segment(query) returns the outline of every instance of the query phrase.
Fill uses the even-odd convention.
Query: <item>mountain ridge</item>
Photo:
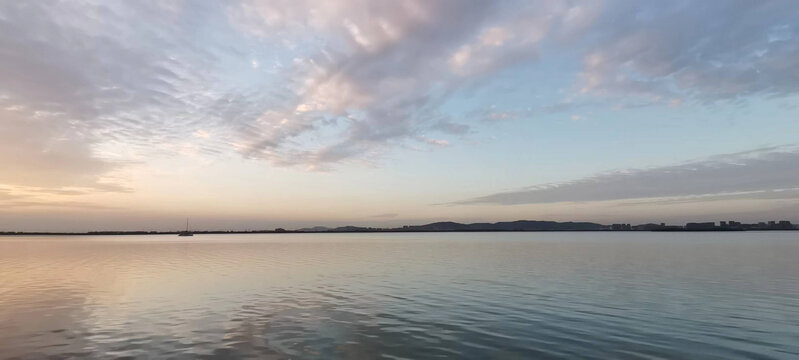
[[[469,223],[467,224],[449,221],[436,222],[422,225],[408,225],[400,227],[390,228],[383,228],[348,226],[329,228],[319,226],[311,228],[306,228],[295,230],[305,232],[347,232],[370,231],[385,231],[412,232],[417,231],[421,232],[430,231],[580,231],[603,230],[609,226],[591,222],[576,222],[570,221],[566,222],[527,220],[517,220],[515,221],[510,221],[490,223]]]

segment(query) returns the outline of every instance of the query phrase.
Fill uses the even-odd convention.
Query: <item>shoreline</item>
[[[374,230],[352,231],[296,231],[292,230],[278,231],[271,230],[255,231],[192,231],[194,235],[244,234],[325,234],[356,233],[458,233],[481,232],[618,232],[622,233],[639,232],[739,232],[762,231],[797,231],[797,229],[690,229],[630,230],[612,230],[608,229],[592,230],[577,229],[551,230],[509,230],[488,229],[484,230]],[[91,232],[0,232],[0,236],[110,236],[163,235],[178,235],[181,231],[168,231],[164,232],[152,231],[95,231]]]

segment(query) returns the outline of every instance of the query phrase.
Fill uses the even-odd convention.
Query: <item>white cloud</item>
[[[446,61],[449,52],[478,30],[479,25],[490,12],[491,4],[474,1],[404,1],[380,3],[354,1],[323,5],[321,10],[301,1],[275,11],[273,2],[248,2],[232,9],[233,18],[247,18],[248,33],[268,37],[273,33],[296,32],[305,26],[325,34],[328,43],[317,53],[296,61],[289,74],[296,85],[284,107],[294,109],[293,113],[280,111],[294,125],[289,132],[281,127],[258,128],[246,134],[250,139],[244,151],[248,156],[266,159],[282,165],[297,164],[316,165],[359,159],[381,152],[389,147],[417,139],[418,135],[440,120],[436,107],[451,86]],[[306,144],[291,141],[302,137],[313,137],[317,145],[309,148]],[[261,8],[249,14],[241,9]],[[308,35],[301,31],[297,36]]]
[[[210,139],[211,137],[211,133],[205,130],[201,129],[199,129],[193,133],[194,137],[200,138],[203,139]]]
[[[210,153],[235,152],[282,166],[329,167],[342,162],[371,162],[392,148],[426,140],[431,130],[460,136],[470,132],[469,119],[452,119],[441,107],[455,93],[512,67],[530,64],[564,50],[583,59],[579,87],[588,95],[659,98],[663,106],[738,98],[760,94],[779,96],[799,92],[799,46],[796,41],[795,2],[705,2],[549,1],[404,0],[396,1],[243,0],[225,4],[186,2],[153,3],[135,2],[3,2],[0,6],[0,107],[48,115],[47,124],[54,126],[37,147],[68,133],[77,153],[92,174],[103,173],[94,150],[104,143],[120,143],[145,154],[163,148],[152,144],[175,143],[194,135],[206,140],[197,145]],[[530,112],[495,108],[483,114],[481,120],[497,121],[517,118]],[[201,19],[202,37],[197,37],[198,23],[181,19]],[[579,104],[555,104],[563,111]],[[147,26],[136,20],[146,18]]]
[[[92,188],[98,191],[126,191],[126,187],[122,184],[105,179],[104,174],[120,167],[123,163],[114,159],[103,158],[92,152],[91,145],[96,139],[87,141],[82,135],[65,123],[58,121],[58,114],[20,110],[0,110],[0,123],[2,127],[0,134],[0,163],[3,169],[0,173],[0,184],[57,189],[68,187]]]
[[[450,144],[450,142],[446,140],[442,139],[432,139],[432,138],[426,140],[428,144],[434,145],[440,147],[448,147]]]

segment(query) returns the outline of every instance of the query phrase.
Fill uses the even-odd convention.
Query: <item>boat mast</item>
[[[189,220],[187,217],[186,222],[186,232],[188,232],[189,228]]]

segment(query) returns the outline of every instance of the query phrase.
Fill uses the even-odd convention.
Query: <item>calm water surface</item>
[[[173,358],[410,359],[443,358],[499,359],[562,358],[679,359],[799,359],[799,232],[693,233],[590,233],[318,234],[199,235],[189,239],[172,236],[0,237],[0,358]]]

